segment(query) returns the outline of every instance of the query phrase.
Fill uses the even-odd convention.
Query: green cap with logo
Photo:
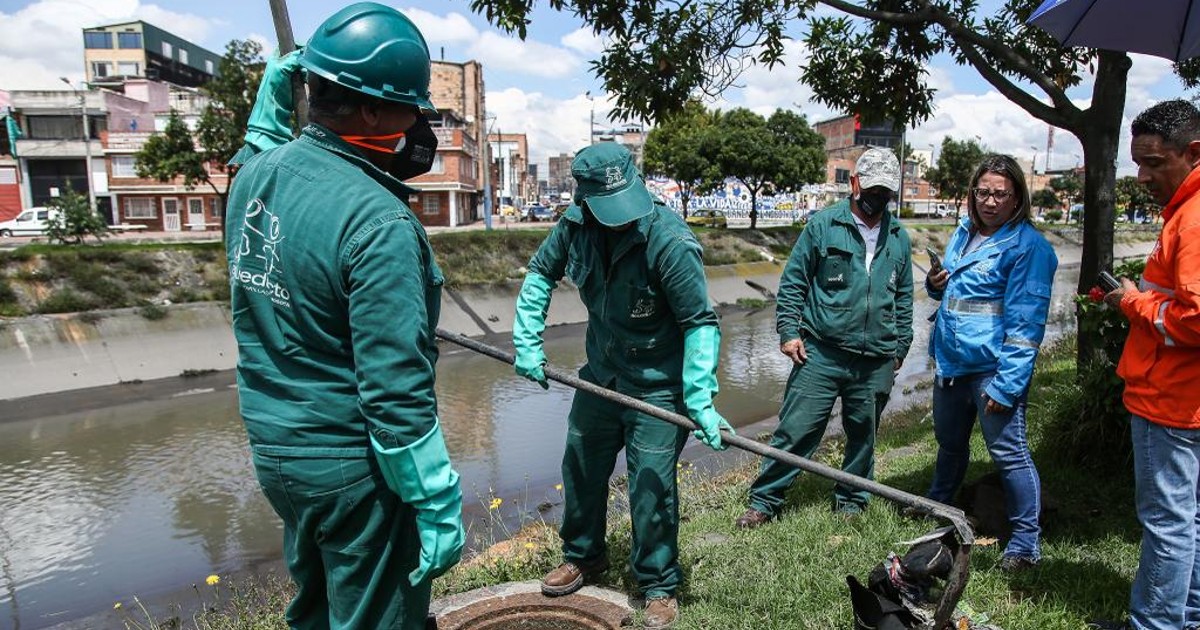
[[[586,147],[577,154],[572,163],[572,174],[577,183],[574,201],[578,206],[586,203],[592,214],[601,224],[611,227],[625,225],[649,214],[653,209],[654,202],[637,169],[630,151],[622,145],[612,142],[602,142]]]

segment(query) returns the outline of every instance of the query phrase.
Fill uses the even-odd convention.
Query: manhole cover
[[[613,630],[628,624],[633,615],[625,594],[590,586],[572,595],[550,598],[541,594],[538,581],[505,584],[479,589],[433,602],[430,610],[436,615],[438,630]]]

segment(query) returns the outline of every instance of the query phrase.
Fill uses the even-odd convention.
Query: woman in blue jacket
[[[1051,246],[1030,221],[1030,195],[1020,167],[1010,156],[995,155],[986,157],[974,173],[968,199],[968,214],[951,237],[942,264],[932,266],[925,283],[930,297],[941,300],[929,346],[937,364],[933,404],[935,433],[939,448],[929,498],[949,504],[964,479],[970,456],[969,441],[974,423],[978,419],[988,450],[1001,475],[1012,532],[1000,564],[1004,571],[1018,571],[1035,566],[1040,560],[1039,537],[1040,483],[1026,437],[1025,421],[1027,393],[1048,315],[1052,284],[1058,261]]]

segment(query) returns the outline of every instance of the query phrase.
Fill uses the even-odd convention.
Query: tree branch
[[[958,43],[966,57],[979,73],[1005,97],[1035,117],[1049,124],[1079,133],[1077,124],[1081,111],[1068,101],[1069,110],[1064,112],[1057,108],[1043,103],[1014,84],[999,71],[987,62],[976,48],[969,43],[959,41]]]
[[[1043,90],[1055,105],[1065,111],[1079,111],[1062,90],[1051,79],[1009,48],[966,27],[954,17],[946,13],[926,0],[919,0],[923,8],[919,11],[911,13],[886,12],[868,9],[845,0],[818,0],[823,4],[857,17],[899,26],[911,26],[926,22],[933,22],[945,29],[961,47],[964,40],[971,45],[990,52],[1013,67],[1016,71]]]

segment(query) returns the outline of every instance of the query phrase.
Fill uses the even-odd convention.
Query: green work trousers
[[[378,628],[416,630],[424,628],[430,597],[430,580],[412,588],[407,575],[417,567],[420,549],[414,510],[387,487],[372,456],[363,448],[277,447],[254,446],[253,461],[264,494],[284,523],[284,558],[298,590],[285,615],[289,627],[302,630]]]
[[[565,508],[560,532],[565,560],[585,564],[594,563],[607,556],[605,533],[610,481],[619,452],[624,448],[626,454],[630,509],[632,520],[632,545],[630,562],[635,579],[647,598],[674,596],[682,581],[682,572],[678,562],[679,505],[676,479],[678,458],[688,435],[687,431],[663,421],[587,393],[577,390],[570,410],[568,433],[562,468],[565,497]],[[677,413],[685,413],[681,393],[665,392],[638,397],[657,407]]]
[[[794,366],[788,381],[780,414],[780,421],[770,445],[805,458],[811,458],[821,444],[836,398],[842,398],[842,422],[846,443],[842,471],[872,480],[876,432],[894,380],[894,359],[864,356],[831,347],[811,339],[805,341],[808,360],[802,365]],[[759,475],[750,488],[750,507],[768,515],[778,515],[784,502],[785,493],[800,473],[799,469],[764,457]],[[835,490],[833,507],[835,511],[854,513],[865,510],[869,494],[838,484]]]

